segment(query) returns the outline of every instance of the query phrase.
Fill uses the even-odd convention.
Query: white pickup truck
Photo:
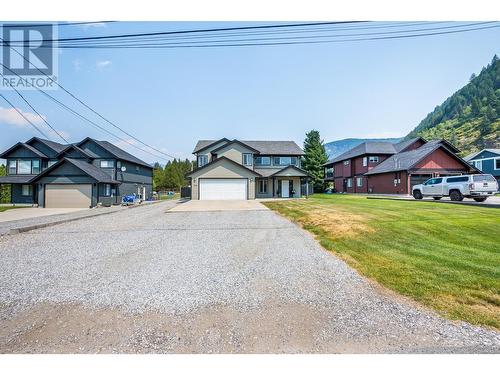
[[[412,194],[415,199],[421,199],[424,197],[433,197],[436,201],[445,196],[449,196],[452,201],[462,201],[464,197],[473,199],[478,202],[484,202],[488,196],[493,196],[498,190],[498,184],[495,178],[489,174],[477,174],[475,175],[469,175],[442,177],[438,177],[429,179],[425,183],[413,186],[412,190]]]

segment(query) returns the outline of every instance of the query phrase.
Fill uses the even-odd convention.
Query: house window
[[[18,174],[31,174],[31,160],[18,160]]]
[[[260,156],[255,158],[255,165],[263,166],[267,166],[271,165],[271,158],[268,156]]]
[[[48,167],[50,167],[58,162],[58,160],[49,160],[47,166]]]
[[[40,160],[33,160],[32,163],[31,170],[31,174],[39,174],[40,172]]]
[[[365,166],[366,168],[368,161],[367,157],[363,157],[363,166]]]
[[[268,180],[266,179],[260,179],[258,183],[258,188],[259,193],[267,193],[268,191]]]
[[[198,167],[202,167],[208,163],[208,156],[206,155],[199,155],[198,158]]]
[[[332,167],[328,168],[325,168],[325,178],[333,178],[334,176],[334,168]]]
[[[346,166],[349,165],[349,160],[346,160],[342,163]]]
[[[496,158],[495,160],[494,158],[494,169],[496,170],[500,170],[500,158]]]
[[[117,165],[117,169],[120,169],[121,167],[121,161],[117,161],[116,163]]]
[[[363,185],[363,178],[361,177],[357,177],[357,187],[362,187]]]
[[[472,162],[475,168],[480,169],[478,170],[482,170],[482,160],[476,160]]]
[[[104,184],[104,196],[111,196],[111,184]]]
[[[352,187],[352,178],[348,178],[350,179],[347,179],[347,187],[350,188]]]
[[[283,166],[292,165],[296,165],[297,163],[297,158],[295,157],[274,157],[274,165]]]
[[[140,166],[137,165],[135,166],[136,172],[140,172]]]
[[[369,158],[369,162],[372,163],[378,163],[379,161],[379,157],[377,156],[370,156]]]
[[[21,190],[22,197],[23,196],[31,196],[32,194],[32,186],[30,185],[22,185]]]
[[[114,166],[113,160],[101,160],[100,163],[100,167],[103,168],[113,168]]]
[[[9,160],[8,167],[8,173],[13,175],[16,174],[17,174],[17,166],[16,160]]]
[[[244,153],[243,156],[243,165],[248,166],[252,166],[253,164],[253,155],[250,153]]]

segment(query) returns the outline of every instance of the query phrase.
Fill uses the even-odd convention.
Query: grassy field
[[[169,200],[180,199],[180,193],[174,193],[174,195],[169,195],[163,194],[165,195],[160,195],[160,200]]]
[[[438,311],[449,318],[464,320],[474,324],[490,326],[500,329],[500,209],[427,202],[370,199],[365,197],[348,195],[325,195],[319,194],[304,200],[290,200],[275,202],[263,202],[267,206],[301,225],[314,234],[323,247],[332,251],[361,273],[387,287]]]

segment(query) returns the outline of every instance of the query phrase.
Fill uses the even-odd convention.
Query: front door
[[[281,197],[284,198],[289,198],[289,180],[282,180],[281,183]]]

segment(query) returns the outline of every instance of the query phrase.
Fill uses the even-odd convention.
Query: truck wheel
[[[416,191],[413,191],[413,197],[418,200],[421,200],[423,197],[422,193],[418,190],[414,190]]]
[[[472,198],[477,202],[482,202],[486,201],[487,197],[480,197],[476,198]]]
[[[453,201],[462,201],[464,198],[460,191],[456,190],[454,190],[450,192],[450,199]]]
[[[442,197],[433,197],[433,199],[437,201],[440,200],[441,200]]]

